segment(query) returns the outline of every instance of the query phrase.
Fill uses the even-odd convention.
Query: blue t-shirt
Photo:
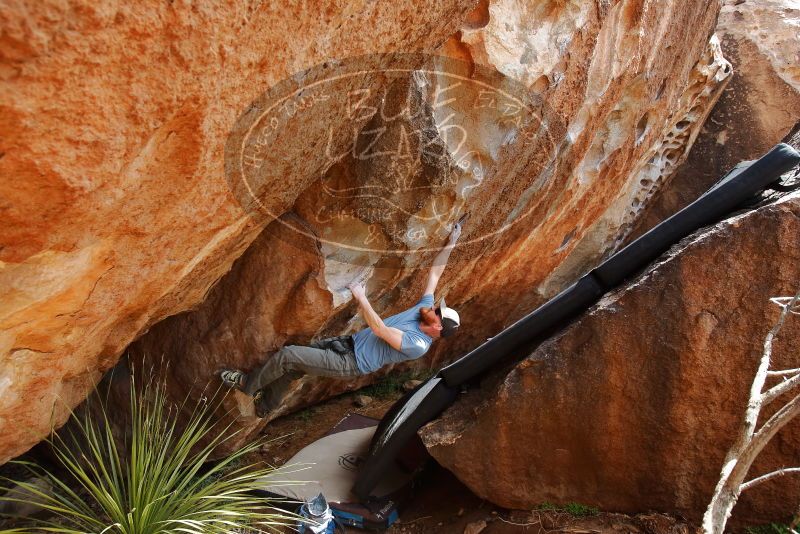
[[[385,325],[399,329],[403,332],[400,351],[396,350],[383,340],[374,334],[370,327],[356,333],[353,337],[356,360],[359,370],[363,373],[370,373],[385,365],[418,358],[425,354],[434,340],[419,329],[420,319],[419,307],[433,307],[434,299],[433,294],[426,294],[412,307],[384,320]]]

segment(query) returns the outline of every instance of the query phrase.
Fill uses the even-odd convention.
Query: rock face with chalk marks
[[[14,178],[0,184],[4,222],[0,228],[0,461],[25,451],[64,419],[134,340],[136,357],[169,360],[175,396],[209,380],[222,364],[253,368],[282,344],[351,331],[361,327],[344,285],[365,267],[369,272],[369,296],[382,315],[414,304],[433,256],[460,211],[471,215],[439,290],[463,314],[462,335],[437,345],[421,365],[437,365],[461,354],[549,297],[614,248],[642,206],[684,156],[730,72],[711,36],[719,4],[679,0],[665,7],[654,1],[520,3],[452,0],[433,4],[342,3],[320,13],[266,3],[185,7],[170,3],[63,7],[59,2],[2,11],[0,174]],[[253,218],[226,174],[226,145],[237,121],[261,109],[250,104],[277,82],[303,84],[302,72],[315,65],[335,70],[349,56],[399,50],[433,52],[463,61],[466,83],[483,63],[495,89],[513,78],[535,95],[544,136],[527,136],[499,99],[482,99],[473,86],[451,84],[451,98],[440,99],[444,76],[432,72],[395,81],[377,71],[367,76],[368,88],[399,112],[408,99],[419,113],[398,119],[409,128],[389,130],[381,142],[371,132],[386,126],[390,116],[329,114],[333,137],[316,127],[320,119],[294,100],[291,136],[259,140],[275,174],[259,189],[272,219]],[[362,203],[343,202],[344,217],[319,212],[320,193],[345,190],[355,184],[362,188],[391,185],[406,194],[387,218],[380,215],[378,194]],[[350,384],[321,380],[301,380],[284,410],[308,404],[372,379]],[[261,427],[247,398],[231,400],[245,436]],[[368,250],[343,250],[334,244],[370,239]],[[381,158],[361,157],[370,146]]]
[[[398,49],[430,52],[454,32],[471,6],[471,0],[390,4],[367,1],[333,1],[323,10],[308,10],[305,2],[233,2],[222,0],[197,5],[150,1],[127,4],[47,1],[28,6],[16,2],[0,11],[0,177],[0,352],[0,462],[24,451],[61,423],[132,341],[162,319],[197,306],[264,228],[237,203],[224,174],[224,146],[237,119],[266,88],[307,68],[334,58]],[[324,158],[305,149],[317,140],[307,136],[280,154],[295,165],[274,184],[268,207],[279,214],[287,210],[314,179]],[[193,360],[187,352],[178,359],[183,365]]]
[[[197,309],[163,321],[130,348],[137,360],[164,353],[172,364],[170,382],[179,395],[192,383],[202,383],[224,364],[252,370],[283,345],[351,332],[363,327],[345,285],[366,267],[369,277],[368,294],[378,314],[385,316],[414,305],[421,293],[430,263],[453,221],[466,210],[470,214],[459,246],[454,252],[437,293],[462,312],[463,330],[456,338],[437,341],[423,361],[405,365],[439,366],[471,348],[559,290],[613,248],[652,193],[680,162],[731,72],[715,39],[708,38],[715,14],[715,5],[677,5],[666,13],[645,2],[622,2],[600,9],[578,2],[545,13],[520,12],[517,3],[499,2],[481,5],[438,51],[463,62],[454,68],[465,77],[460,83],[426,71],[391,83],[381,95],[381,105],[352,131],[355,146],[298,196],[292,208],[265,230]],[[529,142],[504,120],[504,108],[464,81],[479,79],[514,77],[541,98],[549,134]],[[302,378],[275,417],[373,381],[373,376],[348,381]],[[237,393],[229,404],[242,426],[255,433],[265,422],[255,418],[251,399]],[[497,43],[530,39],[537,31],[543,34],[514,56]],[[535,48],[551,41],[561,43],[561,59],[539,63],[531,59],[559,51]],[[374,188],[390,198],[335,196],[330,193]],[[455,125],[467,133],[460,138],[447,128]],[[422,154],[418,161],[397,156],[405,153]],[[476,62],[490,65],[489,73],[479,72]],[[434,213],[448,214],[440,227]],[[414,192],[423,183],[423,194]]]

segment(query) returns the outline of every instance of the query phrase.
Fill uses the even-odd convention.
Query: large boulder
[[[442,289],[452,304],[464,310],[464,335],[432,351],[434,362],[452,359],[554,293],[613,246],[651,194],[682,160],[731,71],[711,36],[720,4],[680,0],[665,6],[650,0],[524,4],[515,1],[475,2],[452,0],[432,3],[343,2],[308,12],[305,3],[220,3],[201,6],[148,2],[129,5],[49,2],[2,11],[0,173],[15,178],[1,183],[5,222],[0,228],[0,428],[0,462],[25,450],[62,421],[133,340],[153,327],[137,353],[169,361],[176,396],[193,384],[204,384],[222,364],[254,367],[282,343],[355,329],[353,305],[342,288],[359,266],[373,269],[369,292],[382,315],[413,303],[421,292],[424,272],[458,209],[472,212],[462,247],[455,252]],[[238,182],[229,187],[231,146],[249,131],[233,129],[265,109],[259,95],[276,83],[303,85],[309,67],[340,67],[348,56],[395,50],[437,52],[464,61],[461,74],[467,82],[482,62],[497,85],[516,79],[539,98],[550,145],[532,143],[495,100],[477,104],[458,89],[456,100],[436,100],[436,74],[392,81],[380,69],[363,71],[369,90],[386,89],[380,98],[398,107],[406,95],[419,112],[407,124],[428,137],[404,148],[435,147],[438,160],[404,168],[392,160],[361,157],[387,119],[372,106],[355,120],[343,106],[362,86],[339,87],[340,107],[322,116],[299,98],[286,108],[292,123],[279,143],[260,130],[256,152],[243,155],[260,171],[257,217]],[[319,216],[320,200],[336,185],[400,185],[422,180],[422,191],[402,198],[402,213],[381,220],[378,194],[343,217]],[[307,383],[286,407],[312,402],[342,389],[342,384]],[[258,430],[247,399],[237,399],[241,425]],[[336,246],[350,238],[374,241],[367,252]],[[451,118],[468,134],[465,143],[453,145]],[[154,328],[163,318],[185,312]]]
[[[447,227],[465,210],[471,215],[439,289],[451,305],[462,311],[463,326],[458,337],[438,342],[420,365],[433,366],[452,360],[562,288],[616,243],[617,236],[684,156],[731,71],[710,31],[716,20],[715,4],[682,1],[665,10],[650,2],[626,1],[609,4],[577,2],[556,3],[547,8],[500,1],[480,3],[461,28],[437,52],[458,60],[465,82],[447,95],[455,99],[442,107],[435,86],[443,80],[421,71],[388,87],[383,101],[391,111],[357,126],[354,138],[361,140],[366,132],[384,132],[358,148],[382,154],[395,152],[400,138],[415,152],[420,150],[413,137],[403,138],[403,131],[426,131],[426,145],[441,151],[434,162],[423,158],[418,171],[403,175],[405,181],[424,184],[420,192],[388,197],[394,206],[389,217],[376,216],[387,206],[375,197],[355,203],[330,196],[330,191],[394,185],[397,160],[384,156],[365,160],[353,154],[343,157],[304,190],[298,190],[294,205],[269,225],[198,308],[159,323],[130,348],[135,359],[164,357],[170,362],[169,381],[176,397],[209,380],[217,369],[226,365],[249,369],[259,365],[284,343],[307,343],[311,338],[351,332],[363,326],[344,287],[363,266],[371,271],[368,288],[375,309],[384,316],[410,306],[419,298],[435,249],[444,242]],[[502,103],[480,98],[468,84],[480,74],[504,87],[504,80],[519,80],[526,91],[539,96],[549,128],[546,143],[531,142],[503,122]],[[278,415],[362,384],[374,377],[348,382],[302,378]],[[254,417],[252,399],[237,393],[228,405],[243,431],[237,440],[259,430],[265,424]],[[465,131],[464,146],[452,142],[441,119]],[[397,114],[408,102],[414,112],[399,121]],[[430,214],[445,212],[445,225]],[[412,241],[412,235],[429,236],[421,243]]]
[[[480,387],[468,392],[438,420],[421,429],[422,439],[432,455],[479,496],[505,507],[527,509],[543,502],[580,502],[615,511],[636,512],[649,509],[680,514],[697,522],[707,506],[727,453],[742,422],[749,391],[762,351],[764,339],[781,311],[769,298],[797,293],[800,261],[800,194],[794,193],[780,201],[734,217],[683,240],[637,278],[602,298],[595,306],[520,361],[486,379]],[[800,493],[796,480],[788,476],[774,480],[743,494],[734,515],[743,520],[782,520],[791,515]],[[761,454],[752,471],[753,476],[786,466],[800,465],[800,420],[783,429]],[[775,343],[773,368],[796,368],[800,339],[800,319],[789,319]],[[759,419],[763,422],[775,405]]]
[[[332,2],[314,9],[306,2],[238,2],[223,0],[200,3],[149,1],[134,3],[48,0],[40,2],[11,2],[0,11],[0,214],[0,463],[27,449],[65,419],[134,338],[162,319],[198,304],[263,228],[265,221],[250,216],[229,190],[224,171],[224,147],[232,126],[255,98],[275,83],[327,59],[392,50],[431,51],[456,31],[474,0],[415,1],[398,4],[366,0]],[[269,186],[277,192],[267,200],[270,210],[281,214],[316,177],[325,159],[304,149],[322,141],[308,128],[306,137],[280,154],[294,165]]]
[[[800,41],[797,37],[800,30],[800,8],[795,1],[783,0],[725,0],[721,9],[716,29],[724,55],[733,65],[733,74],[704,125],[685,162],[677,169],[668,186],[660,189],[635,223],[629,238],[636,237],[694,200],[721,176],[742,160],[756,159],[783,138],[800,117]]]

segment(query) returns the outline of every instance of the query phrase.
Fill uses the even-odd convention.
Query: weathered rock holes
[[[664,154],[664,158],[669,165],[671,166],[675,164],[680,155],[680,151],[676,150],[669,150]]]

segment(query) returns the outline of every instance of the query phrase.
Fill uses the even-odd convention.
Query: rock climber
[[[464,216],[453,227],[446,244],[435,258],[429,271],[423,295],[414,306],[384,320],[374,311],[365,293],[364,281],[358,279],[348,286],[368,327],[354,334],[327,338],[312,343],[307,346],[293,345],[283,347],[260,367],[248,373],[233,369],[222,370],[220,375],[224,384],[254,397],[256,415],[263,418],[278,409],[291,383],[304,374],[342,378],[359,376],[374,372],[385,365],[420,358],[428,351],[433,341],[456,333],[460,325],[460,317],[454,309],[447,307],[443,298],[434,306],[434,292],[452,251],[461,233]]]

